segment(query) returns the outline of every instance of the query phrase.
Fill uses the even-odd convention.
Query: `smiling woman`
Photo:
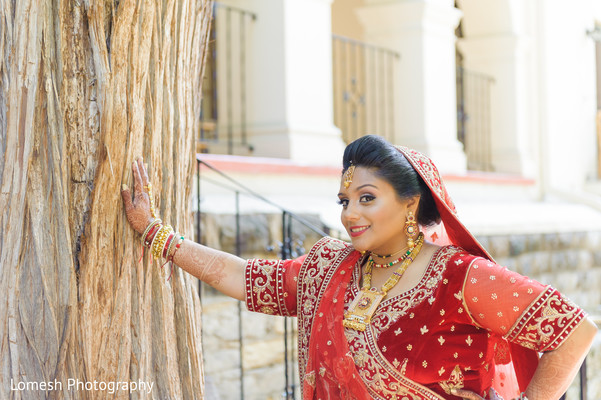
[[[157,238],[155,232],[163,232],[162,224],[151,217],[149,197],[141,189],[149,181],[143,162],[134,163],[135,195],[133,203],[128,188],[122,192],[128,219],[146,243],[158,243],[157,252],[224,293],[245,301],[249,310],[270,314],[298,317],[299,367],[304,399],[514,399],[558,399],[574,377],[592,342],[596,328],[584,312],[553,288],[538,283],[498,265],[457,218],[454,206],[432,161],[415,150],[393,146],[378,136],[365,136],[350,144],[345,151],[343,172],[338,197],[342,206],[341,219],[351,238],[351,244],[330,238],[321,239],[307,255],[293,260],[246,260],[184,240],[180,249],[169,245],[169,235]]]
[[[343,208],[341,215],[341,221],[352,238],[355,249],[361,251],[370,251],[380,254],[397,253],[406,246],[406,240],[402,233],[406,218],[408,212],[416,213],[420,195],[404,198],[400,197],[390,183],[379,177],[375,171],[365,167],[359,167],[354,170],[353,183],[348,189],[341,185],[341,190],[339,194],[339,201]]]

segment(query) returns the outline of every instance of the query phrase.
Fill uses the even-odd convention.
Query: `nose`
[[[345,221],[352,222],[357,221],[359,218],[359,214],[357,211],[356,207],[354,207],[350,201],[346,208],[342,210],[341,216],[343,224]]]

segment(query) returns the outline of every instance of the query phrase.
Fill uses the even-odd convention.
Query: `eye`
[[[373,201],[375,198],[376,197],[370,194],[365,194],[360,197],[360,202],[363,203],[367,203]]]
[[[336,202],[341,205],[342,205],[342,206],[345,210],[348,205],[348,199],[342,198],[341,198]]]

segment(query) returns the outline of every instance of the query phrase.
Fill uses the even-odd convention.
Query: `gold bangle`
[[[158,232],[156,241],[153,242],[152,249],[153,256],[158,259],[160,256],[159,250],[161,246],[161,243],[165,237],[168,231],[168,226],[166,225],[161,228],[162,229]]]
[[[158,235],[159,237],[155,243],[153,243],[153,248],[152,252],[154,257],[158,259],[162,259],[162,252],[167,241],[171,233],[175,232],[172,227],[168,225],[166,225],[159,231]]]
[[[159,230],[155,236],[153,241],[150,247],[152,253],[155,258],[161,258],[156,256],[157,252],[157,249],[162,239],[168,230],[168,225],[163,225]]]

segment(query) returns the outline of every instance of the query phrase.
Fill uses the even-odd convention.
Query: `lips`
[[[354,226],[349,228],[349,232],[351,236],[352,237],[357,237],[364,233],[369,227],[370,226]]]

